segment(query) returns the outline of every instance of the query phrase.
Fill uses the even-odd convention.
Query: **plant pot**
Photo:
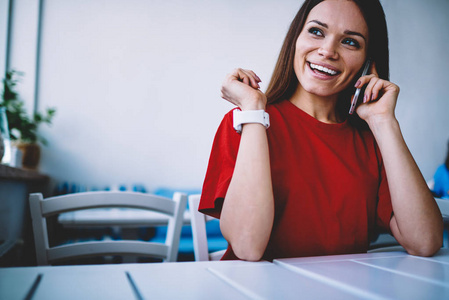
[[[9,135],[8,121],[6,117],[6,111],[5,107],[0,107],[0,162],[2,162],[8,164],[10,161],[11,151]]]
[[[26,169],[37,170],[39,164],[40,158],[40,147],[38,144],[34,143],[20,143],[16,145],[18,146],[17,147],[22,153],[22,167]]]

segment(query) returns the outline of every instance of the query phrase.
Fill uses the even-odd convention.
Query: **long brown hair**
[[[293,20],[290,26],[286,36],[266,92],[268,103],[272,103],[283,100],[290,99],[296,89],[298,84],[298,80],[294,71],[294,59],[296,48],[296,41],[303,28],[309,13],[314,7],[325,0],[306,0],[303,4]],[[376,63],[376,67],[380,78],[389,80],[389,62],[388,35],[386,22],[384,12],[379,0],[352,0],[357,4],[363,14],[369,30],[368,56]],[[350,103],[349,99],[355,90],[354,85],[359,76],[355,76],[354,81],[349,87],[340,94],[337,109],[343,115],[347,115]],[[356,120],[359,116],[353,115]]]

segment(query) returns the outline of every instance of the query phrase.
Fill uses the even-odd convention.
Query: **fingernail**
[[[361,82],[362,81],[358,80],[355,85],[356,89],[361,83]]]
[[[365,94],[364,96],[363,103],[366,103],[368,99],[368,95]]]

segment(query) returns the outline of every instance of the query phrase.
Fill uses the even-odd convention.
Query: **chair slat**
[[[30,194],[30,207],[35,241],[36,255],[38,265],[47,265],[53,262],[74,258],[110,255],[127,255],[160,258],[167,262],[176,261],[179,247],[179,243],[184,213],[187,201],[187,195],[180,193],[175,193],[172,199],[149,194],[133,192],[117,192],[103,191],[101,192],[87,192],[54,197],[44,199],[41,193]],[[101,207],[122,207],[143,209],[161,213],[168,215],[168,228],[165,243],[158,243],[132,240],[79,242],[53,247],[49,246],[46,217],[69,211],[81,210]]]
[[[57,246],[49,249],[47,254],[50,261],[58,261],[70,258],[80,258],[109,255],[129,255],[138,256],[143,254],[141,253],[151,253],[151,256],[157,258],[166,259],[167,257],[168,245],[157,243],[138,241],[92,241],[88,242],[82,242]]]
[[[172,201],[166,201],[167,198],[149,194],[126,192],[87,192],[85,193],[80,193],[54,197],[45,199],[42,203],[42,212],[45,217],[64,212],[90,208],[113,207],[122,207],[137,208],[156,211],[169,215],[174,215],[175,203]]]
[[[201,196],[199,193],[194,195],[190,195],[188,199],[191,218],[192,233],[195,259],[197,261],[220,260],[224,253],[226,249],[220,250],[215,252],[209,253],[206,228],[206,222],[216,219],[203,214],[198,211],[199,204]]]

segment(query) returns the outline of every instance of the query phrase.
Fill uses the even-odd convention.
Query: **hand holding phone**
[[[364,87],[362,87],[356,89],[354,96],[352,100],[349,112],[349,114],[353,114],[355,110],[359,96],[362,91],[363,88],[364,90]],[[367,60],[364,66],[362,73],[360,77],[364,76],[368,74],[368,71],[371,65],[371,59],[367,59]]]

